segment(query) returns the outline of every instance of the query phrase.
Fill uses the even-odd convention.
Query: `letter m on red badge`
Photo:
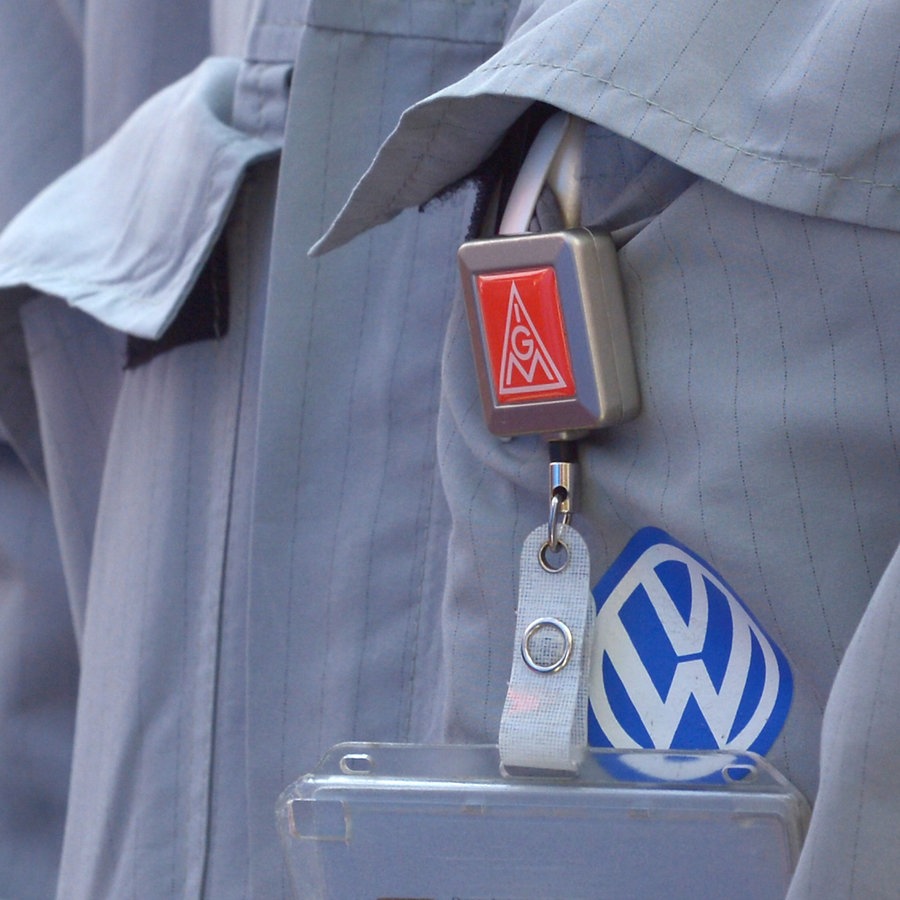
[[[477,275],[477,284],[490,368],[498,404],[511,404],[572,397],[577,393],[555,274],[552,266],[518,271]]]

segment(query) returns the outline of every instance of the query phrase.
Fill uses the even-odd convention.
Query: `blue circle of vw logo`
[[[589,736],[591,746],[696,750],[726,748],[767,753],[786,720],[792,696],[792,677],[786,658],[726,582],[700,558],[660,529],[646,528],[637,533],[594,590],[597,609],[591,662]]]

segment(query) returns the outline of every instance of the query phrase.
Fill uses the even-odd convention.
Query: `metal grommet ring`
[[[568,566],[570,557],[569,551],[565,542],[558,540],[555,549],[548,540],[543,543],[538,553],[538,559],[541,566],[548,574],[557,574],[561,572]],[[558,561],[548,558],[549,553],[559,558]]]
[[[571,659],[574,643],[572,632],[564,622],[553,617],[543,617],[535,620],[526,627],[521,644],[521,653],[526,665],[534,671],[543,674],[555,673],[566,667]],[[541,661],[534,658],[537,653]],[[541,641],[539,645],[535,645],[537,641]]]

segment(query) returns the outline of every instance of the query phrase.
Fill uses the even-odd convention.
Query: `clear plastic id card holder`
[[[593,750],[574,776],[501,775],[498,749],[493,746],[444,746],[345,744],[333,748],[315,771],[298,780],[279,800],[279,823],[297,898],[340,900],[638,900],[723,898],[754,900],[783,898],[798,856],[809,814],[804,798],[764,760],[750,753]]]

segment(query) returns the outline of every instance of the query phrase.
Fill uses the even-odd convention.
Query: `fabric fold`
[[[741,196],[786,210],[880,228],[900,230],[900,114],[900,95],[895,89],[900,8],[886,2],[863,5],[837,0],[823,17],[820,2],[795,3],[692,0],[662,9],[650,0],[638,0],[623,14],[619,4],[547,0],[524,22],[505,47],[463,79],[408,109],[325,236],[313,247],[312,254],[329,251],[408,207],[424,204],[442,188],[467,175],[486,157],[514,120],[535,100],[572,112],[632,140],[668,160]]]
[[[188,76],[146,101],[108,142],[53,183],[31,202],[0,235],[0,289],[26,285],[41,292],[58,296],[113,328],[144,338],[158,338],[176,315],[221,231],[248,165],[278,152],[280,139],[270,128],[261,136],[239,130],[232,125],[232,111],[243,63],[236,59],[212,57]]]

